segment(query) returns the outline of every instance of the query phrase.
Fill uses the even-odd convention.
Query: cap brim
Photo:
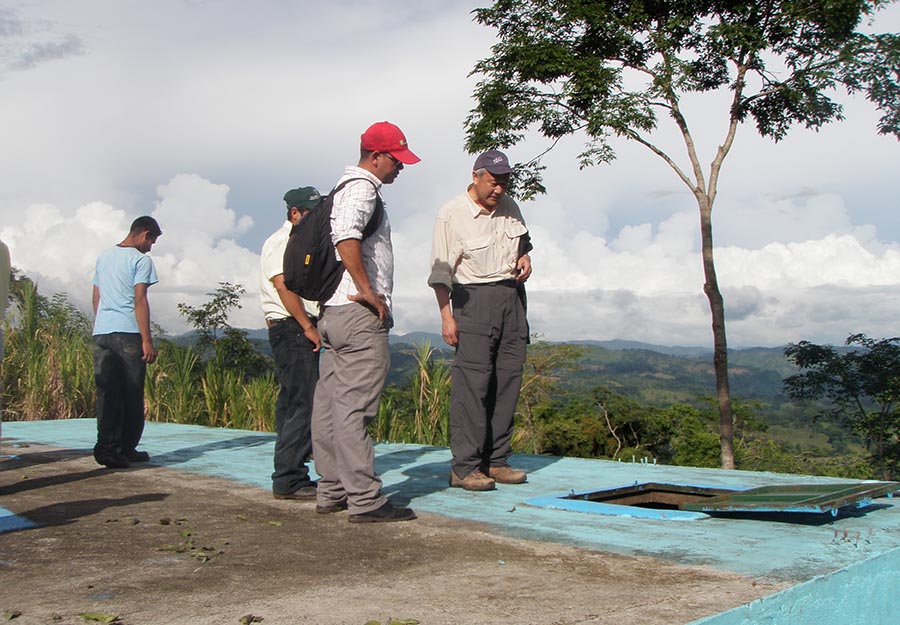
[[[391,155],[403,164],[410,165],[418,163],[421,159],[408,149],[404,149],[402,150],[394,150],[388,151]]]
[[[492,166],[483,168],[492,174],[497,175],[502,175],[514,173],[514,169],[508,166],[501,165],[499,166]]]

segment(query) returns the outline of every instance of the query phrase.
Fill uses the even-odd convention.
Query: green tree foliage
[[[862,333],[848,336],[845,345],[858,347],[841,351],[830,345],[819,345],[804,341],[788,345],[784,354],[801,369],[801,373],[789,377],[784,381],[785,390],[792,398],[802,401],[825,399],[829,402],[828,416],[839,419],[850,429],[860,435],[872,451],[872,461],[882,478],[890,481],[900,465],[900,413],[897,403],[900,398],[900,337],[873,340]]]
[[[242,285],[225,282],[219,282],[219,287],[213,292],[207,293],[211,300],[199,307],[194,307],[184,303],[180,303],[176,306],[179,312],[197,332],[198,338],[197,344],[201,351],[212,347],[219,338],[219,334],[229,327],[227,320],[232,309],[241,309],[240,297],[246,292]]]
[[[561,377],[577,370],[585,350],[582,346],[570,344],[552,344],[535,335],[528,347],[526,361],[523,371],[522,384],[516,412],[518,426],[513,435],[512,444],[515,450],[531,453],[543,453],[543,436],[537,414],[547,409],[552,399],[560,393]]]
[[[720,0],[498,0],[489,8],[475,9],[475,20],[498,31],[491,57],[479,61],[472,72],[481,78],[475,90],[476,106],[466,121],[467,146],[471,152],[517,144],[535,129],[551,142],[544,154],[565,136],[577,134],[587,141],[579,159],[581,168],[615,159],[611,138],[622,138],[640,143],[663,160],[694,195],[700,212],[704,286],[712,317],[722,467],[734,467],[733,416],[730,397],[724,303],[718,284],[713,256],[712,215],[722,163],[732,148],[738,125],[752,120],[761,135],[779,141],[797,124],[813,129],[842,119],[842,106],[834,99],[837,92],[863,93],[882,113],[877,132],[900,136],[900,38],[894,34],[867,35],[857,31],[858,25],[892,2],[855,0],[788,0],[724,2]],[[701,156],[689,120],[687,95],[726,91],[731,98],[721,111],[726,130],[711,158]],[[526,198],[543,191],[540,157],[517,168],[518,176],[512,191]],[[661,117],[669,120],[681,138],[686,159],[664,149],[654,135]]]
[[[269,365],[249,341],[247,332],[230,326],[228,322],[228,317],[232,310],[241,308],[240,297],[246,292],[242,285],[220,282],[218,288],[213,292],[207,294],[211,299],[201,306],[196,307],[183,303],[177,305],[179,312],[195,330],[198,336],[197,347],[201,354],[212,353],[218,367],[235,371],[247,380],[266,374],[270,369]]]

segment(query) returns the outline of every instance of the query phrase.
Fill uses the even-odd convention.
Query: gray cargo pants
[[[512,453],[511,442],[514,414],[520,391],[528,337],[524,292],[513,280],[487,285],[454,285],[452,293],[453,312],[458,328],[456,355],[451,371],[450,423],[452,460],[451,469],[461,478],[476,470],[492,466],[506,466]]]
[[[347,501],[350,514],[366,513],[381,507],[387,500],[381,493],[382,482],[374,468],[374,445],[365,427],[377,415],[380,397],[389,370],[388,327],[371,310],[359,304],[326,307],[318,326],[324,350],[321,356],[319,375],[314,397],[312,420],[313,449],[315,470],[320,476],[317,489],[317,504],[327,506]]]

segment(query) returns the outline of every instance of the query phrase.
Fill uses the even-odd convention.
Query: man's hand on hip
[[[355,302],[368,304],[370,306],[377,312],[379,319],[384,320],[388,317],[385,295],[370,290],[364,293],[358,293],[354,295],[349,295],[348,299]]]

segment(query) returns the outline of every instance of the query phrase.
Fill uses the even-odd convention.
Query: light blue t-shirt
[[[97,260],[93,284],[99,288],[100,298],[94,324],[93,335],[109,334],[114,332],[135,333],[140,332],[135,315],[134,306],[134,286],[138,284],[154,284],[159,281],[151,258],[133,247],[121,247],[117,246],[104,251]]]

